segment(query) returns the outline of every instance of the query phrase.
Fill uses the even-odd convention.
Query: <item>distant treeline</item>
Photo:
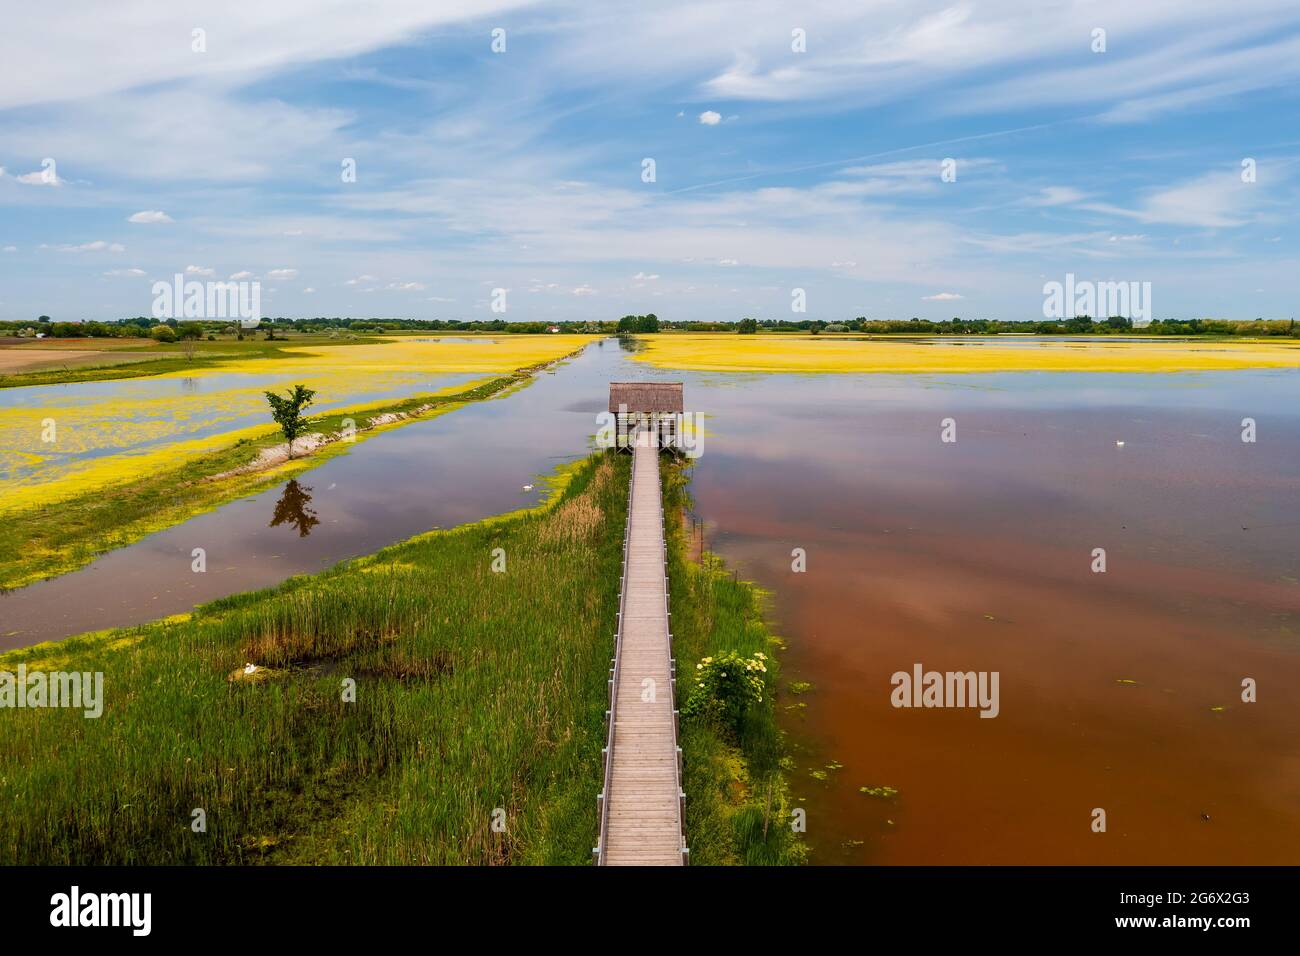
[[[570,334],[628,334],[667,331],[754,333],[840,333],[926,335],[1052,334],[1102,334],[1262,336],[1300,337],[1300,328],[1293,319],[1240,321],[1207,318],[1154,320],[1147,326],[1135,327],[1130,319],[1117,316],[1098,321],[1086,316],[1066,320],[1016,321],[955,318],[938,322],[917,318],[902,320],[876,320],[863,317],[843,321],[805,320],[800,321],[746,318],[732,322],[679,321],[663,320],[653,314],[624,316],[617,320],[541,322],[426,320],[383,318],[320,317],[307,319],[263,318],[258,329],[275,331],[373,333],[407,331],[532,334],[551,332]],[[32,322],[0,322],[0,334],[27,336],[42,332],[51,337],[145,337],[161,323],[178,329],[181,334],[237,334],[237,327],[227,320],[179,322],[138,317],[109,322],[55,322],[43,315]]]

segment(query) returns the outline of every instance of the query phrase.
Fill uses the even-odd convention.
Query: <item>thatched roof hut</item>
[[[621,451],[631,451],[635,433],[653,440],[655,446],[665,451],[680,450],[682,442],[681,423],[684,410],[683,382],[613,382],[610,386],[608,411],[616,418],[615,447]]]
[[[683,382],[611,382],[609,394],[609,412],[616,414],[621,412],[631,415],[641,415],[678,414],[684,412],[683,393]]]

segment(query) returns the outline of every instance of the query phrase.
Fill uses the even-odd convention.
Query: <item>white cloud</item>
[[[596,294],[596,290],[588,285],[584,284],[573,289],[572,294],[576,296],[583,296]]]
[[[127,221],[131,223],[144,224],[170,223],[175,221],[163,211],[159,210],[145,210],[132,214]]]
[[[314,287],[308,287],[301,290],[306,294],[310,294],[316,291]]]
[[[657,274],[648,274],[644,272],[639,272],[631,278],[638,280],[650,281],[657,280],[661,277]]]
[[[724,266],[739,266],[739,260],[732,258],[726,258],[718,260],[718,264]]]
[[[42,185],[59,186],[64,184],[64,180],[57,176],[56,172],[51,168],[18,175],[15,178],[17,182],[29,185]]]
[[[286,166],[315,162],[323,151],[339,149],[338,133],[353,118],[343,110],[299,107],[274,99],[250,100],[212,86],[154,89],[60,104],[41,111],[4,117],[0,129],[7,148],[38,154],[76,156],[78,166],[147,182],[153,187],[161,181],[202,179],[220,182],[258,180],[283,172]],[[184,117],[185,136],[174,136],[166,117]],[[37,171],[22,181],[37,183],[44,173]]]
[[[9,245],[4,247],[3,252],[17,252],[17,246]]]
[[[105,251],[115,253],[125,252],[125,246],[119,243],[111,243],[100,240],[79,244],[64,244],[51,246],[44,244],[40,245],[40,249],[53,249],[60,252],[76,253]]]
[[[354,286],[366,282],[375,281],[375,277],[370,275],[363,275],[345,281],[345,285]]]
[[[950,292],[942,292],[937,294],[921,297],[925,301],[944,301],[959,300],[964,298],[962,295]]]
[[[241,281],[249,280],[255,278],[255,273],[246,270],[242,270],[232,274],[228,277],[232,280]]]
[[[433,27],[475,19],[522,6],[527,0],[457,0],[432,4],[424,0],[385,0],[382,16],[357,17],[353,0],[227,0],[215,14],[208,8],[209,52],[198,56],[190,48],[190,32],[204,17],[194,3],[157,4],[154,0],[121,0],[107,5],[94,0],[68,0],[60,6],[59,56],[50,55],[48,23],[42,26],[40,17],[8,16],[0,40],[0,62],[5,63],[6,81],[0,89],[0,109],[66,100],[85,95],[90,76],[97,91],[108,94],[140,86],[206,78],[222,74],[264,75],[278,68],[357,55],[408,39]]]
[[[103,273],[105,276],[120,277],[142,277],[147,274],[145,271],[137,268],[127,268],[107,271]]]
[[[1062,186],[1050,186],[1042,189],[1032,196],[1028,197],[1023,201],[1025,205],[1041,207],[1051,207],[1077,203],[1086,198],[1086,194],[1079,190],[1072,187]]]
[[[404,282],[391,282],[386,288],[398,291],[421,291],[427,288],[425,284],[416,281]]]
[[[271,269],[267,274],[267,279],[273,281],[286,281],[296,279],[299,274],[299,270],[292,268]]]
[[[701,125],[715,126],[719,124],[722,118],[720,114],[714,111],[709,110],[699,114],[698,121]]]
[[[1263,186],[1264,174],[1261,167],[1259,184],[1242,183],[1238,169],[1233,169],[1211,172],[1173,186],[1148,193],[1132,208],[1103,203],[1085,203],[1080,208],[1124,217],[1145,223],[1214,228],[1239,226],[1254,218],[1253,206]]]
[[[196,265],[187,265],[185,269],[185,274],[207,277],[215,276],[215,269],[208,267],[204,267]]]

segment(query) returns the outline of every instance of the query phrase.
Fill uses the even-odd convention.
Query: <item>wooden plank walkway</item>
[[[601,799],[601,837],[596,852],[598,865],[684,865],[685,859],[680,753],[677,741],[673,664],[667,600],[666,557],[658,452],[651,434],[642,434],[634,446],[621,610],[611,686],[611,727],[607,746],[605,789]]]

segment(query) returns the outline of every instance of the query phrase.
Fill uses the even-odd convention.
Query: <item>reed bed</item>
[[[0,835],[0,864],[235,864],[239,863],[494,864],[587,864],[596,833],[608,661],[612,653],[626,499],[627,461],[607,455],[582,462],[547,506],[443,532],[433,532],[323,573],[205,605],[186,619],[76,638],[0,655],[0,669],[103,671],[104,716],[87,720],[79,710],[0,710],[0,803],[7,809]],[[493,571],[493,550],[504,550],[506,571]],[[197,808],[206,813],[206,833],[193,828]],[[355,702],[344,701],[346,681],[355,681]]]
[[[684,758],[684,788],[687,795],[685,827],[692,865],[795,865],[804,861],[807,848],[792,830],[792,806],[784,773],[791,766],[775,715],[781,641],[769,631],[764,618],[767,596],[755,584],[737,579],[718,555],[705,551],[697,555],[685,515],[690,506],[687,466],[666,462],[662,467],[674,653],[679,674],[677,707],[683,706],[691,693],[696,665],[705,657],[733,650],[747,657],[758,651],[767,655],[766,686],[762,703],[749,708],[737,731],[703,720],[682,718],[680,741]]]

